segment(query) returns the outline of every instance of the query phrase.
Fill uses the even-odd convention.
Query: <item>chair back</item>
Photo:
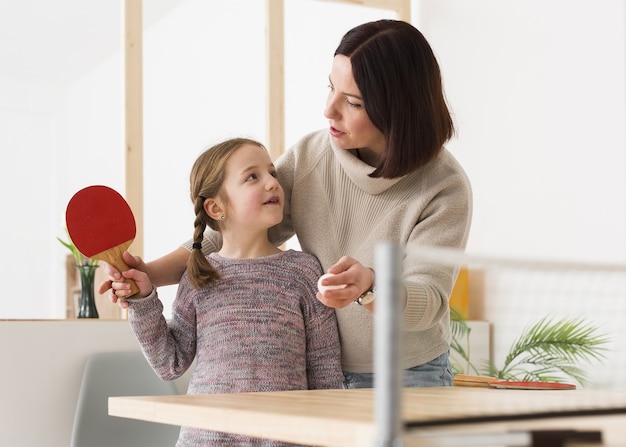
[[[178,394],[174,383],[160,380],[140,351],[133,352],[114,352],[96,353],[89,357],[84,370],[75,416],[70,447],[142,447],[175,446],[181,427],[108,416],[108,397],[115,396],[169,395]]]

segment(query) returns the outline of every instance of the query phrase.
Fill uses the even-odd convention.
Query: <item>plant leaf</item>
[[[90,259],[83,256],[73,243],[66,228],[65,230],[67,235],[68,241],[64,241],[58,237],[56,239],[72,253],[76,265],[80,265],[87,264],[91,266],[98,266],[99,261],[95,259]]]
[[[505,360],[503,368],[496,374],[499,378],[510,380],[522,378],[521,380],[561,381],[563,375],[573,378],[582,384],[588,381],[586,374],[578,365],[582,362],[589,362],[605,358],[604,353],[606,349],[603,345],[609,341],[608,337],[598,333],[598,328],[585,322],[582,318],[567,319],[554,322],[551,318],[545,317],[528,329],[523,332],[513,344]]]

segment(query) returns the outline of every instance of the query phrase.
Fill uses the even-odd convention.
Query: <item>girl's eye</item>
[[[246,181],[254,180],[257,179],[257,175],[255,174],[250,174],[246,179]]]
[[[275,178],[277,178],[277,173],[276,171],[272,171],[271,173],[270,171],[270,175]]]

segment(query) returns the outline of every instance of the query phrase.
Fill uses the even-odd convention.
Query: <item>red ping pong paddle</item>
[[[69,235],[76,248],[87,258],[99,260],[106,262],[121,272],[129,269],[122,256],[134,240],[136,233],[135,220],[132,211],[124,198],[116,191],[106,186],[96,185],[79,190],[69,201],[66,211],[66,224]],[[127,279],[131,286],[130,296],[136,294],[139,290],[134,280]]]

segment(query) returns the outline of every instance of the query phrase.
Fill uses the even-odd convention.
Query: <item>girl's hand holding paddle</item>
[[[137,272],[142,273],[145,269],[145,264],[139,256],[134,256],[127,251],[122,254],[124,260],[130,268],[127,272],[121,272],[106,262],[104,268],[109,279],[101,283],[98,290],[99,294],[103,294],[110,290],[111,298],[111,302],[120,304],[124,308],[128,307],[127,301],[122,300],[131,294],[131,285],[125,279],[132,279],[136,281]],[[140,290],[139,296],[137,298],[145,296],[151,292],[153,284],[149,284],[149,290],[145,291],[139,284],[137,284]]]
[[[146,273],[142,271],[132,268],[129,270],[121,273],[125,279],[133,279],[139,289],[139,292],[133,295],[131,299],[135,299],[144,298],[151,294],[154,289],[154,286]],[[124,308],[128,307],[128,300],[125,298],[120,298],[116,296],[117,300],[116,301]],[[122,284],[128,284],[126,281]]]

